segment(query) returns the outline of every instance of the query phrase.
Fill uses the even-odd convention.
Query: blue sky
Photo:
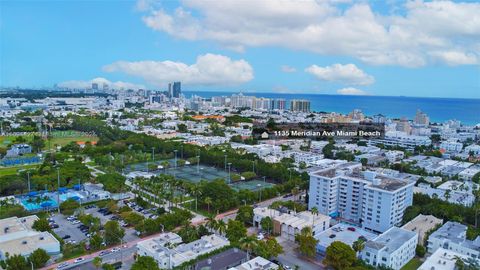
[[[480,28],[479,21],[480,5],[472,2],[466,3],[454,2],[440,5],[428,2],[407,3],[400,1],[366,3],[326,0],[324,4],[308,3],[284,3],[280,5],[273,0],[255,6],[255,2],[241,1],[233,2],[226,0],[220,8],[216,1],[196,0],[156,2],[148,0],[135,1],[2,1],[0,21],[0,86],[50,87],[57,83],[66,87],[79,87],[90,84],[96,78],[104,78],[118,87],[144,87],[163,90],[169,81],[181,80],[184,90],[271,92],[407,96],[480,98]],[[454,25],[441,12],[455,14],[450,20],[472,18],[473,25]]]

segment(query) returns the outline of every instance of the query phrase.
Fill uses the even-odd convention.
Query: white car
[[[120,251],[120,248],[116,247],[116,248],[111,249],[111,252],[116,252]]]
[[[78,263],[84,261],[84,258],[80,257],[80,258],[75,259],[74,263]]]
[[[257,240],[263,240],[264,239],[264,235],[261,233],[260,232],[257,236]]]
[[[69,265],[69,263],[68,262],[64,262],[60,264],[57,266],[57,269],[61,269]]]

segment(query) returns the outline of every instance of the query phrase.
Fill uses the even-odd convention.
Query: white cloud
[[[122,90],[135,89],[145,89],[145,86],[143,85],[120,81],[112,82],[102,77],[98,77],[88,81],[76,80],[67,81],[58,83],[58,87],[72,89],[87,89],[92,87],[92,83],[97,83],[102,90],[103,84],[107,84],[110,89]]]
[[[209,40],[217,42],[227,48],[241,51],[248,47],[271,46],[278,46],[292,49],[309,51],[324,55],[342,55],[356,58],[366,63],[378,65],[397,65],[409,67],[417,67],[438,62],[452,64],[449,57],[439,57],[428,52],[435,51],[440,55],[450,54],[451,50],[468,56],[468,61],[460,60],[455,64],[479,64],[480,14],[480,3],[476,2],[461,3],[446,1],[425,2],[421,1],[409,1],[396,13],[387,15],[375,13],[365,1],[354,1],[350,4],[344,1],[344,7],[340,8],[332,1],[302,0],[271,0],[267,1],[245,0],[223,0],[221,5],[212,0],[184,0],[181,7],[170,13],[158,8],[142,17],[145,24],[155,30],[167,33],[177,38],[189,40]]]
[[[344,88],[337,90],[337,94],[344,95],[371,95],[367,92],[356,88],[350,87],[346,87],[348,88]]]
[[[297,70],[293,67],[286,65],[282,65],[280,68],[282,72],[289,73],[297,72],[295,71]]]
[[[375,82],[373,76],[366,74],[363,70],[359,69],[356,65],[352,64],[348,64],[344,65],[340,64],[335,64],[333,65],[324,67],[320,67],[316,65],[312,65],[305,69],[306,72],[311,74],[320,80],[335,82],[341,83],[349,85],[369,85]]]
[[[233,60],[226,56],[213,54],[205,54],[197,57],[196,63],[189,65],[181,62],[165,61],[140,61],[134,62],[120,61],[107,65],[103,67],[104,71],[109,72],[122,72],[134,76],[140,77],[152,84],[158,86],[164,86],[167,82],[180,81],[184,84],[189,85],[200,85],[209,86],[213,85],[222,86],[229,86],[238,85],[252,80],[254,77],[252,68],[248,62],[244,60]]]

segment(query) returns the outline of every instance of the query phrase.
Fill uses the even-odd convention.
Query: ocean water
[[[418,108],[427,114],[432,122],[443,122],[454,119],[459,120],[464,124],[473,125],[480,124],[480,99],[444,98],[433,98],[377,96],[357,96],[335,95],[301,94],[261,93],[244,93],[244,95],[252,95],[257,97],[276,98],[283,98],[287,100],[296,99],[306,99],[311,101],[311,109],[315,111],[335,112],[345,114],[350,112],[354,109],[359,109],[369,116],[380,113],[391,118],[398,118],[405,117],[408,119],[413,119]],[[214,96],[231,96],[232,92],[185,91],[184,94],[187,98],[194,94],[207,98]]]

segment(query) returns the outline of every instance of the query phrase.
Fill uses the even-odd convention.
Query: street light
[[[197,173],[199,173],[199,165],[200,157],[201,156],[197,155]]]
[[[60,174],[59,169],[61,168],[57,167],[57,200],[58,208],[57,206],[58,212],[59,215],[60,213],[60,189],[59,191],[60,187]]]
[[[231,183],[231,164],[233,164],[229,162],[228,165],[229,184]]]
[[[224,156],[225,160],[224,159],[225,168],[225,172],[227,169],[227,155],[225,154]]]
[[[155,161],[155,147],[152,147],[152,160],[154,164]]]

